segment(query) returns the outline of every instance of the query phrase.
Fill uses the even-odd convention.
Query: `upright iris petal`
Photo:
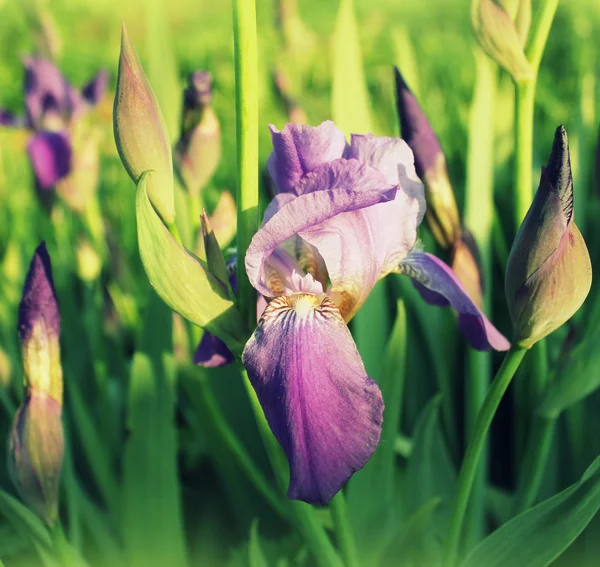
[[[290,465],[290,481],[288,497],[316,504],[326,504],[353,473],[364,466],[379,442],[384,404],[379,387],[367,375],[350,333],[338,309],[324,293],[288,290],[290,294],[276,298],[267,307],[254,334],[244,349],[242,359],[274,434],[284,449]],[[294,289],[317,291],[321,288],[309,275],[291,282]]]
[[[68,175],[71,169],[71,144],[68,134],[61,132],[50,132],[46,131],[38,134],[31,138],[27,146],[28,153],[38,186],[41,190],[48,190],[53,188],[59,180]]]

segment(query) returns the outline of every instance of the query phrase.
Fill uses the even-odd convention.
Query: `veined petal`
[[[27,148],[30,160],[39,188],[43,190],[47,190],[53,188],[56,183],[70,172],[71,166],[71,158],[72,150],[70,141],[67,135],[61,132],[56,132],[44,131],[31,138],[28,144]]]
[[[337,250],[330,249],[331,255],[338,256],[351,248],[356,242],[345,242],[345,235],[343,231],[351,229],[358,239],[369,239],[368,228],[363,221],[361,225],[363,232],[357,227],[348,226],[357,220],[352,216],[347,216],[343,214],[393,200],[398,190],[386,184],[381,173],[355,160],[339,161],[321,167],[318,171],[307,176],[308,186],[321,184],[322,190],[312,190],[283,204],[279,209],[273,212],[278,205],[269,208],[266,222],[255,235],[247,251],[245,262],[248,275],[251,283],[260,293],[268,297],[275,295],[269,288],[265,279],[265,265],[267,260],[277,247],[291,237],[297,234],[315,246],[322,255],[329,271],[328,259],[315,241],[328,230],[341,231],[330,235],[339,241]],[[348,173],[347,168],[352,168],[356,182],[354,187],[345,183],[354,177]],[[360,259],[363,265],[370,263],[370,254]],[[335,223],[331,228],[327,223],[330,219]],[[353,256],[359,261],[357,253],[353,251]]]
[[[487,350],[492,349],[502,351],[510,349],[510,343],[492,324],[470,298],[463,285],[448,265],[431,254],[425,253],[412,253],[400,264],[401,272],[413,278],[413,283],[425,301],[430,304],[441,306],[450,305],[459,312],[459,328],[472,347],[478,350]]]
[[[303,192],[297,189],[297,184],[304,175],[320,165],[342,157],[346,148],[346,141],[342,132],[329,120],[316,127],[288,123],[280,133],[273,125],[270,126],[273,144],[273,151],[267,160],[267,167],[278,192],[291,192],[299,195]]]
[[[315,504],[326,504],[340,489],[352,474],[364,466],[379,442],[384,404],[377,384],[367,376],[362,361],[347,327],[338,309],[327,296],[301,293],[274,299],[265,310],[256,330],[244,349],[242,359],[271,429],[286,453],[290,467],[290,483],[287,497]]]
[[[411,149],[403,139],[396,137],[377,137],[371,134],[367,135],[352,134],[350,148],[348,157],[357,159],[377,169],[383,173],[387,182],[394,185],[399,184],[401,189],[410,197],[418,201],[418,216],[417,225],[421,223],[426,209],[426,204],[424,192],[424,187],[415,170],[415,158]]]

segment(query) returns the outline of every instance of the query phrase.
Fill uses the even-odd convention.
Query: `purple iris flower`
[[[416,174],[413,153],[403,139],[353,134],[350,144],[331,121],[316,127],[289,124],[280,132],[271,126],[274,150],[266,164],[278,190],[248,250],[245,261],[250,283],[270,301],[241,357],[272,430],[287,455],[291,470],[288,497],[325,505],[353,473],[364,466],[379,442],[384,404],[378,386],[367,374],[347,326],[378,280],[392,272],[410,275],[425,301],[435,305],[450,305],[459,312],[459,327],[474,348],[505,350],[510,346],[470,298],[461,282],[448,266],[432,255],[417,250],[417,228],[426,212],[423,185]]]
[[[11,127],[23,127],[33,132],[27,148],[38,188],[43,191],[51,189],[72,172],[74,162],[72,133],[76,122],[84,116],[89,108],[99,102],[106,90],[108,75],[105,69],[101,71],[79,91],[69,84],[55,64],[51,61],[42,57],[33,56],[24,58],[25,76],[24,84],[25,116],[20,118],[0,107],[0,125]]]

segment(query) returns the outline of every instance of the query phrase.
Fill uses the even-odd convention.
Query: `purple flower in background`
[[[267,165],[278,192],[266,211],[262,227],[255,235],[244,259],[251,284],[266,298],[271,299],[241,357],[272,430],[287,455],[291,472],[288,497],[325,505],[352,474],[364,466],[378,444],[382,424],[383,401],[378,386],[367,375],[346,323],[354,316],[378,280],[393,271],[411,276],[424,299],[434,305],[452,305],[459,313],[459,327],[474,348],[506,350],[510,345],[477,308],[452,270],[432,255],[415,251],[416,232],[425,212],[424,187],[415,173],[413,153],[402,139],[353,135],[349,144],[331,121],[316,127],[288,124],[281,133],[272,127],[273,150]]]
[[[24,84],[25,116],[20,118],[0,107],[0,125],[11,127],[23,127],[33,132],[27,148],[38,190],[45,191],[52,189],[79,167],[84,167],[94,170],[95,160],[90,159],[89,143],[75,135],[75,129],[79,121],[91,107],[99,102],[106,89],[108,77],[106,70],[100,71],[80,92],[67,82],[65,78],[53,62],[41,57],[33,56],[24,58],[25,76]],[[81,156],[79,150],[81,145]]]

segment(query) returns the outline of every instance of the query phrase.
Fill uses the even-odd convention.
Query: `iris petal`
[[[381,432],[383,401],[378,385],[367,376],[361,359],[348,329],[334,303],[325,295],[298,293],[274,299],[266,309],[255,332],[245,347],[242,359],[274,435],[284,449],[290,465],[290,483],[287,497],[315,504],[326,504],[340,489],[352,474],[364,466],[378,444]]]
[[[274,182],[278,192],[289,192],[301,195],[302,190],[298,188],[298,183],[303,176],[320,165],[342,157],[346,148],[346,141],[344,135],[330,120],[316,127],[288,123],[280,133],[274,126],[270,126],[273,144],[273,151],[269,157],[267,163],[268,170]]]
[[[279,245],[297,234],[315,246],[324,259],[332,280],[335,284],[329,262],[350,253],[360,270],[377,271],[371,265],[371,249],[367,255],[361,256],[361,252],[353,251],[353,247],[359,242],[369,238],[369,228],[364,221],[355,226],[357,219],[351,212],[392,200],[396,197],[397,189],[386,184],[381,173],[355,160],[337,160],[318,169],[305,177],[307,192],[291,200],[275,200],[265,214],[266,222],[253,238],[246,255],[246,268],[251,284],[262,294],[268,297],[275,295],[265,283],[265,265],[268,258]],[[326,247],[327,256],[317,243],[327,235],[338,242]],[[313,184],[322,186],[323,190],[312,190]],[[346,238],[348,230],[355,238]],[[356,284],[360,286],[360,273]]]
[[[66,176],[70,171],[72,150],[70,141],[67,135],[61,132],[54,132],[44,131],[34,136],[29,142],[27,148],[29,156],[39,189],[50,190],[62,178]]]
[[[212,368],[220,367],[234,362],[235,357],[225,344],[224,342],[210,332],[205,331],[193,357],[193,362],[203,367]]]
[[[425,253],[411,253],[401,264],[401,269],[403,273],[413,278],[413,283],[425,301],[430,304],[440,306],[450,305],[459,312],[459,328],[472,347],[478,350],[487,350],[491,349],[502,351],[510,349],[510,343],[493,325],[479,309],[472,300],[461,282],[449,266],[431,254]]]
[[[411,149],[403,139],[395,137],[376,137],[371,134],[367,135],[352,134],[351,143],[348,157],[357,159],[362,162],[366,163],[383,173],[388,183],[401,186],[408,196],[418,200],[418,216],[417,225],[421,223],[426,209],[424,187],[415,170],[415,158]]]

